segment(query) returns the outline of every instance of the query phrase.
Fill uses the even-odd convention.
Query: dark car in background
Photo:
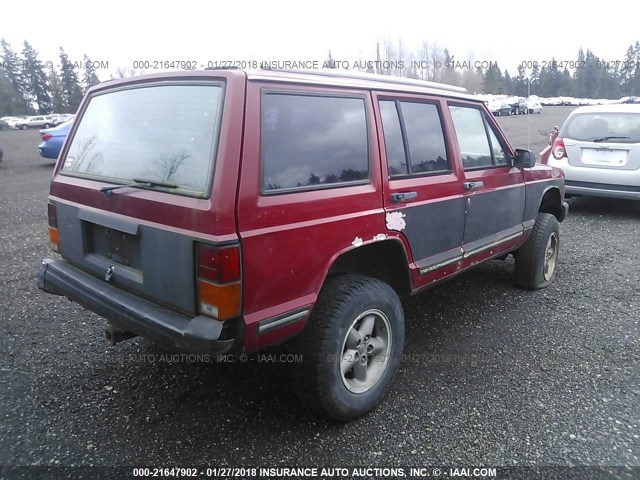
[[[74,121],[70,120],[56,127],[40,130],[40,134],[42,135],[42,141],[38,147],[38,151],[43,158],[57,159],[63,144]]]
[[[495,100],[488,103],[488,107],[491,112],[494,116],[506,116],[511,115],[511,105],[510,105],[504,101],[500,100]]]
[[[520,97],[515,97],[507,99],[507,101],[511,107],[511,114],[517,115],[522,114],[527,114],[528,110],[527,99]]]

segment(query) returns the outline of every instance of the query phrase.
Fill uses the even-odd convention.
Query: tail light
[[[566,149],[562,138],[556,138],[556,139],[553,144],[552,149],[552,154],[555,159],[558,160],[562,159],[562,158],[567,156],[566,153]]]
[[[48,229],[51,249],[56,253],[60,253],[59,242],[59,236],[57,218],[56,205],[50,201],[47,205],[48,215]]]
[[[217,247],[206,244],[198,243],[196,247],[198,308],[199,313],[221,320],[229,319],[241,315],[241,284],[240,251],[239,246]]]
[[[47,141],[54,136],[50,133],[45,133],[42,135],[42,139],[43,141]]]

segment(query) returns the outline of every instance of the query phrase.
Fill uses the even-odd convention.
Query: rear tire
[[[526,243],[517,250],[515,257],[516,261],[515,268],[515,284],[520,287],[533,290],[546,287],[552,283],[556,277],[559,249],[559,225],[556,217],[548,213],[538,213],[532,232]]]
[[[290,347],[296,353],[302,355],[302,363],[294,366],[293,379],[296,392],[302,401],[321,414],[339,421],[348,421],[372,411],[383,397],[399,366],[404,344],[404,317],[400,301],[394,290],[387,284],[379,280],[357,275],[340,275],[327,280],[321,291],[305,330],[291,342]]]

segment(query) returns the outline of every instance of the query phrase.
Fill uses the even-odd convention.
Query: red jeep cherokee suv
[[[41,290],[68,297],[109,320],[106,337],[115,342],[139,335],[165,346],[189,352],[220,354],[250,353],[284,342],[304,360],[294,368],[295,384],[302,398],[320,412],[345,421],[368,412],[380,401],[400,364],[404,340],[404,316],[399,296],[414,294],[486,260],[515,254],[515,284],[529,289],[545,287],[555,279],[559,244],[559,224],[567,213],[562,171],[536,163],[528,151],[513,151],[484,103],[457,87],[375,75],[338,72],[212,70],[159,74],[100,84],[87,93],[55,167],[48,204],[50,247],[60,255],[43,261],[37,278]]]

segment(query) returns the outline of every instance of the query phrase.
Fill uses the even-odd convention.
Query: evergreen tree
[[[551,87],[549,70],[546,64],[540,69],[539,78],[539,95],[543,97],[550,97],[555,96],[551,92]]]
[[[38,114],[44,114],[51,113],[51,99],[48,91],[47,78],[42,64],[37,57],[37,51],[25,40],[22,53],[24,61],[23,65],[24,93],[30,103],[35,103],[38,107]]]
[[[561,73],[559,69],[559,65],[555,59],[556,58],[552,58],[551,63],[548,69],[548,81],[547,79],[548,86],[549,96],[560,96],[560,94],[562,83],[562,78]]]
[[[586,78],[584,73],[586,67],[585,63],[586,59],[584,52],[581,47],[578,52],[576,68],[574,72],[572,78],[573,82],[572,94],[577,97],[582,98],[586,96],[587,89]]]
[[[509,95],[515,95],[515,82],[510,75],[508,71],[506,69],[502,78],[502,93]]]
[[[483,84],[484,88],[484,93],[496,94],[500,94],[504,93],[504,88],[501,70],[500,69],[497,64],[493,64],[485,71]]]
[[[6,108],[18,109],[14,114],[23,114],[30,113],[30,109],[24,94],[24,80],[22,70],[23,62],[11,48],[4,38],[0,40],[1,55],[2,61],[0,64],[0,73],[6,81],[3,89],[3,96],[6,100],[7,106],[0,104],[0,109],[4,112]],[[5,84],[8,82],[9,87]]]
[[[633,74],[633,78],[631,86],[631,95],[640,96],[640,42],[636,41],[634,48],[634,59],[633,63],[634,67]]]
[[[598,78],[602,70],[599,64],[599,59],[595,56],[593,52],[587,49],[585,57],[585,64],[582,72],[583,88],[579,92],[579,96],[582,98],[597,98],[597,94]]]
[[[62,47],[60,47],[61,73],[61,81],[63,94],[64,108],[64,113],[75,113],[83,97],[83,93],[79,83],[78,76],[75,70],[75,66],[70,62],[67,55],[64,51]]]
[[[48,78],[48,82],[50,97],[51,97],[52,111],[56,113],[62,113],[66,109],[66,105],[63,92],[62,83],[60,77],[53,66],[49,69]]]
[[[564,70],[559,74],[558,81],[558,95],[561,96],[569,96],[567,97],[573,96],[573,91],[574,89],[572,76],[566,66],[565,66]]]
[[[525,97],[528,96],[528,81],[525,75],[525,68],[520,64],[517,69],[518,73],[513,82],[514,95],[521,97]]]
[[[100,83],[100,81],[96,73],[93,63],[85,53],[84,58],[84,71],[83,80],[84,92],[91,87]]]
[[[21,98],[18,97],[13,86],[3,70],[0,68],[0,115],[5,116],[12,116],[21,115],[26,113],[24,103]]]
[[[539,95],[540,81],[540,70],[539,66],[536,62],[533,66],[529,79],[530,85],[530,91],[531,95]]]
[[[622,95],[627,96],[631,95],[633,90],[634,82],[635,67],[634,63],[635,59],[634,45],[629,45],[620,70],[620,87]]]

